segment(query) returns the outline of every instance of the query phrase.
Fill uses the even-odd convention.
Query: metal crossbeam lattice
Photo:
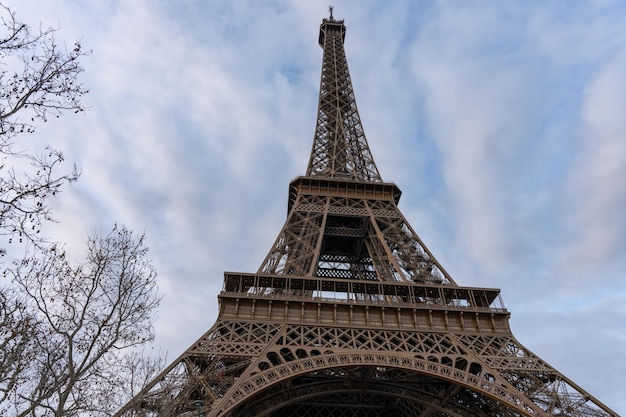
[[[369,150],[357,110],[343,45],[345,25],[331,17],[320,26],[320,43],[324,51],[315,137],[307,174],[290,182],[287,220],[256,274],[226,273],[217,323],[141,392],[115,416],[298,417],[350,417],[589,416],[618,417],[609,408],[520,344],[511,334],[508,312],[503,306],[497,289],[458,286],[420,239],[397,207],[401,192],[394,184],[383,182]]]
[[[320,45],[324,49],[320,87],[320,93],[316,126],[311,156],[307,170],[308,176],[323,176],[333,178],[380,182],[382,179],[371,154],[357,108],[343,44],[346,29],[342,21],[325,20],[320,29]]]

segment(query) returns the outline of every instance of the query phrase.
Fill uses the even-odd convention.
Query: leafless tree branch
[[[36,121],[47,121],[50,116],[58,117],[65,111],[81,112],[86,110],[80,99],[88,92],[78,79],[83,70],[79,60],[89,53],[84,51],[78,41],[70,49],[60,46],[55,39],[56,28],[33,28],[17,19],[14,12],[0,3],[0,235],[7,236],[10,242],[23,241],[39,244],[46,242],[41,233],[42,222],[53,221],[47,200],[59,193],[63,185],[73,182],[79,177],[76,167],[68,173],[58,173],[58,167],[64,160],[63,153],[49,146],[44,153],[25,151],[23,146],[17,149],[15,139],[21,133],[34,132]]]
[[[36,326],[25,325],[24,334],[15,337],[10,330],[13,326],[9,323],[0,330],[0,345],[29,351],[27,355],[14,355],[18,359],[1,358],[10,364],[11,377],[0,381],[1,404],[8,403],[16,417],[52,415],[57,417],[76,415],[83,412],[102,413],[113,412],[111,400],[115,398],[130,398],[122,391],[137,383],[141,372],[158,370],[153,359],[147,359],[137,353],[137,349],[151,342],[155,338],[152,325],[155,311],[160,301],[156,286],[156,272],[147,254],[144,235],[135,236],[128,229],[115,227],[107,236],[94,236],[89,239],[86,261],[76,265],[69,262],[62,248],[56,245],[51,246],[43,253],[20,262],[5,273],[12,278],[15,289],[13,303],[6,303],[8,313],[2,316],[14,321],[17,299],[21,300],[22,309],[33,313],[26,323],[36,323]]]

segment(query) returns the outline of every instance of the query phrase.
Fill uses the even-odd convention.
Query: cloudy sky
[[[334,0],[335,17],[346,19],[346,48],[358,105],[372,152],[384,179],[395,182],[404,192],[400,207],[425,243],[460,285],[501,288],[514,334],[525,345],[620,414],[626,415],[625,385],[626,352],[626,5],[621,1],[492,1]],[[91,90],[85,101],[90,108],[86,115],[67,115],[38,127],[31,146],[54,145],[83,170],[79,181],[60,195],[54,206],[58,223],[47,232],[79,255],[87,236],[95,230],[108,231],[116,222],[147,234],[164,298],[156,325],[156,346],[175,358],[214,324],[223,271],[255,272],[285,221],[288,182],[306,169],[314,130],[321,60],[317,39],[320,20],[327,15],[327,2],[294,0],[253,1],[163,0],[72,1],[68,0],[4,0],[23,21],[61,27],[57,38],[71,45],[76,38],[94,54],[84,59],[84,84]]]

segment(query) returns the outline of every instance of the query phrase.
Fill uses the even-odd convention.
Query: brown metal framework
[[[332,15],[321,24],[319,42],[324,50],[318,114],[314,141],[307,174],[292,181],[289,188],[288,217],[275,242],[256,274],[225,273],[224,287],[219,296],[219,316],[214,326],[168,367],[116,415],[143,416],[269,417],[438,416],[617,416],[610,409],[520,344],[512,335],[498,289],[459,287],[424,245],[397,207],[401,192],[395,184],[383,182],[369,150],[357,110],[343,45],[345,26]]]

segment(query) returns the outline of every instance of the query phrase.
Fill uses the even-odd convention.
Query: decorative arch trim
[[[418,373],[434,377],[461,385],[502,403],[524,416],[543,416],[547,414],[518,392],[496,373],[490,374],[488,378],[470,373],[464,370],[419,358],[402,356],[391,353],[379,353],[355,352],[326,354],[300,359],[275,366],[251,376],[234,388],[210,416],[215,417],[227,415],[238,406],[258,393],[282,381],[312,372],[339,367],[367,366],[390,367],[406,370],[412,370]]]

